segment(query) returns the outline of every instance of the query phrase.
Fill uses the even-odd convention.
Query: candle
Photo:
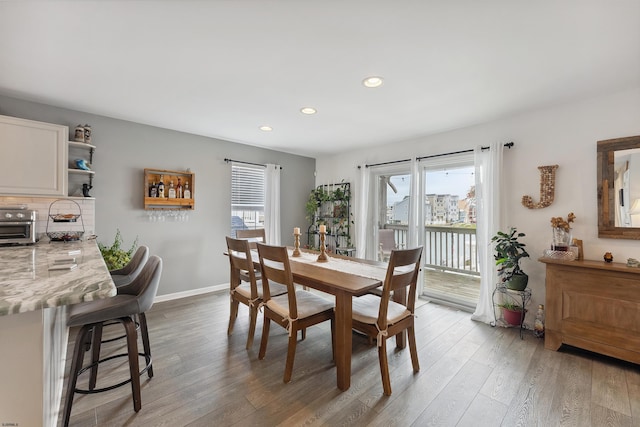
[[[326,226],[323,224],[322,223],[319,227],[319,232],[322,233],[326,233]]]
[[[292,234],[296,235],[299,235],[300,233],[300,229],[299,227],[295,227],[294,229],[294,233]]]

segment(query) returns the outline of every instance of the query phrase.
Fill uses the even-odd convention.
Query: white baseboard
[[[157,296],[154,300],[154,303],[169,301],[183,298],[217,291],[221,291],[228,290],[231,284],[227,283],[226,284],[222,284],[181,292]]]

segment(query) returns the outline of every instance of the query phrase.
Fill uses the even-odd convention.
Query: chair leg
[[[419,372],[420,369],[419,364],[416,341],[415,336],[415,332],[414,327],[410,327],[407,329],[408,333],[408,340],[410,351],[413,368],[414,372]]]
[[[92,366],[90,371],[90,375],[88,389],[92,390],[95,388],[97,380],[98,362],[100,358],[101,343],[102,337],[103,323],[99,323],[93,325],[93,336],[91,345],[92,351],[92,355],[91,362]]]
[[[249,324],[249,328],[246,347],[247,350],[250,350],[253,344],[258,314],[258,310],[256,306],[249,306],[250,315]]]
[[[266,316],[264,316],[263,325],[262,335],[259,353],[258,358],[261,360],[265,357],[268,339],[269,335],[270,323],[270,319]]]
[[[143,345],[144,353],[150,357],[151,357],[150,343],[149,339],[147,322],[145,313],[140,313],[138,316],[140,327]],[[149,378],[152,378],[154,376],[153,371],[153,364],[151,363],[147,372]]]
[[[141,408],[141,393],[139,369],[138,357],[137,336],[135,324],[130,317],[120,319],[125,329],[127,338],[128,355],[130,372],[132,393],[133,399],[134,411],[139,412]]]
[[[291,379],[294,362],[297,343],[297,331],[293,331],[296,333],[292,333],[289,337],[287,356],[286,360],[284,376],[284,383],[288,383]]]
[[[234,325],[236,319],[238,314],[238,310],[239,302],[235,300],[231,297],[230,306],[230,315],[228,327],[228,335],[231,335],[233,331]]]
[[[335,318],[331,318],[330,323],[331,327],[332,355],[334,363],[335,363],[336,359],[336,344],[335,323]]]
[[[90,347],[91,349],[92,335],[87,335],[84,345],[85,351],[89,351]]]
[[[306,338],[306,328],[301,330],[301,341],[305,340]],[[297,337],[297,334],[296,335]]]
[[[78,373],[82,366],[85,349],[84,349],[88,336],[91,331],[91,325],[85,325],[81,327],[76,338],[71,366],[69,376],[69,382],[67,386],[63,416],[63,423],[64,427],[68,427],[75,390],[77,382]]]
[[[379,361],[382,379],[384,394],[390,397],[391,393],[391,388],[387,357],[386,344],[386,339],[382,338],[382,344],[378,348],[379,357]]]

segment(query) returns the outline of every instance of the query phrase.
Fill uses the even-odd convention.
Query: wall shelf
[[[145,210],[167,210],[172,209],[193,210],[195,207],[195,173],[188,171],[180,171],[157,169],[147,169],[144,169],[143,201]],[[181,197],[171,198],[167,197],[171,180],[176,188],[179,179],[184,191],[187,183],[192,196],[188,198]],[[150,190],[151,186],[160,182],[162,176],[165,187],[165,197],[150,197]]]
[[[82,159],[91,166],[96,146],[82,142],[68,141],[68,165],[67,169],[68,181],[68,196],[71,197],[73,196],[78,197],[83,194],[83,185],[86,184],[91,191],[95,174],[94,170],[87,170],[76,168],[76,159]]]

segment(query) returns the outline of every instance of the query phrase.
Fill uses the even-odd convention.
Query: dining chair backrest
[[[236,231],[236,238],[240,239],[244,239],[249,241],[251,249],[256,249],[256,243],[266,243],[266,237],[264,228],[260,229],[241,229]]]
[[[298,317],[296,296],[294,283],[288,255],[288,249],[284,246],[274,246],[258,243],[257,247],[259,255],[262,273],[263,297],[264,304],[271,299],[269,283],[278,283],[287,286],[289,309],[289,316],[294,319]]]
[[[251,289],[251,300],[258,298],[257,284],[256,277],[251,254],[250,242],[245,239],[237,239],[227,236],[226,239],[232,277],[238,278],[241,271],[247,278],[248,276]],[[232,280],[231,286],[233,288],[239,284],[239,280]]]
[[[411,313],[414,313],[415,307],[416,292],[418,275],[420,267],[420,263],[423,247],[420,246],[416,248],[392,251],[390,257],[381,296],[380,309],[378,317],[378,325],[382,328],[386,328],[387,324],[387,310],[392,293],[402,288],[408,288],[404,301],[394,301],[406,306]]]

